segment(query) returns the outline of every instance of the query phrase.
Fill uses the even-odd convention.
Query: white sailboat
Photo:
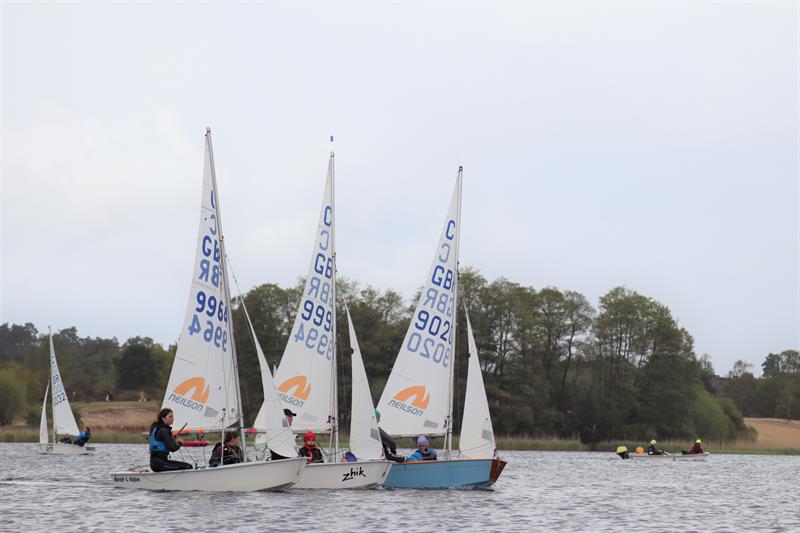
[[[241,401],[234,338],[230,318],[230,300],[224,238],[222,228],[210,130],[206,134],[201,213],[190,295],[174,362],[162,406],[173,410],[176,426],[181,425],[189,431],[204,431],[208,434],[219,433],[232,426],[243,434]],[[305,465],[303,459],[287,459],[279,461],[254,461],[208,468],[203,466],[190,470],[153,472],[146,466],[111,473],[114,486],[155,490],[248,491],[285,489],[297,482]]]
[[[478,488],[493,485],[506,463],[494,458],[475,457],[462,453],[458,459],[452,451],[452,419],[456,316],[457,311],[458,264],[462,170],[460,166],[448,211],[432,263],[404,341],[383,392],[378,407],[382,415],[384,431],[396,436],[444,436],[446,449],[441,452],[437,461],[423,461],[394,464],[385,482],[385,487],[408,488]]]
[[[94,451],[94,447],[88,446],[80,446],[73,444],[61,442],[57,442],[57,435],[69,435],[73,437],[77,436],[80,432],[71,409],[66,391],[61,379],[52,338],[52,331],[49,336],[51,380],[46,389],[42,409],[39,440],[37,447],[40,453],[52,455],[86,455]],[[48,436],[49,431],[46,410],[48,391],[52,391],[52,410],[53,426],[52,439]]]
[[[307,466],[295,488],[320,489],[362,488],[380,485],[391,468],[391,462],[379,460],[359,460],[355,462],[337,462],[339,456],[336,372],[336,297],[334,175],[334,156],[331,152],[323,199],[310,266],[302,298],[288,342],[275,376],[280,398],[286,407],[298,413],[293,422],[293,430],[297,433],[313,432],[330,434],[331,452],[328,463],[312,463]]]

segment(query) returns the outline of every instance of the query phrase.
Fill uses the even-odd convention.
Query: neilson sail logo
[[[205,405],[207,403],[210,393],[210,386],[206,384],[205,379],[201,376],[196,376],[183,381],[175,387],[172,393],[168,396],[167,400],[189,409],[203,413],[203,417],[217,417],[218,411]],[[191,396],[188,395],[191,390]]]
[[[279,397],[282,401],[301,408],[305,401],[309,398],[311,390],[311,386],[306,376],[296,376],[286,380],[278,386]]]
[[[389,406],[393,407],[416,416],[422,416],[430,401],[430,395],[424,386],[418,385],[404,389],[396,394],[393,399],[389,401]]]

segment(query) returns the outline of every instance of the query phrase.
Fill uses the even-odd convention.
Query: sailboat
[[[366,452],[369,460],[337,463],[339,456],[336,363],[336,277],[334,187],[334,153],[330,154],[323,199],[310,266],[303,294],[287,345],[275,375],[279,396],[284,406],[297,412],[292,428],[296,434],[312,431],[316,434],[329,434],[331,452],[327,463],[312,463],[307,466],[295,488],[328,489],[372,487],[383,482],[392,464]]]
[[[405,338],[378,405],[383,418],[383,429],[392,435],[402,437],[444,437],[445,447],[437,461],[417,461],[394,464],[383,486],[401,488],[480,488],[492,486],[506,464],[493,456],[486,456],[462,445],[462,454],[452,451],[453,390],[458,278],[457,274],[460,230],[460,214],[462,170],[459,166],[455,187],[436,251]],[[467,444],[471,437],[473,420],[483,415],[465,407],[464,417],[470,417],[467,423]],[[470,398],[482,394],[486,403],[485,392],[472,387]],[[475,374],[470,363],[471,376]]]
[[[190,295],[171,373],[162,406],[173,410],[176,426],[181,424],[188,431],[223,434],[229,427],[240,432],[244,448],[243,416],[235,345],[231,320],[228,272],[210,130],[206,129],[206,136],[200,221]],[[209,468],[202,466],[189,470],[153,472],[146,466],[111,473],[113,484],[119,487],[155,490],[199,491],[234,491],[279,490],[290,487],[298,481],[306,460],[293,458],[279,461],[252,461]]]
[[[41,454],[60,455],[84,455],[92,453],[95,448],[90,446],[79,446],[71,443],[57,442],[57,435],[64,435],[77,436],[80,432],[71,409],[64,385],[61,379],[52,338],[52,332],[49,332],[49,339],[51,379],[46,389],[42,407],[39,441],[37,448]],[[53,427],[52,438],[49,437],[49,433],[46,409],[48,394],[51,390]]]

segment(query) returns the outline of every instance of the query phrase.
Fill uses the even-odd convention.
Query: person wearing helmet
[[[316,435],[311,431],[307,431],[304,437],[305,445],[299,449],[299,457],[307,457],[307,463],[324,463],[321,450],[316,446]]]
[[[647,454],[650,455],[662,455],[664,454],[663,450],[661,450],[657,449],[656,445],[657,443],[655,439],[654,439],[650,441],[650,444],[647,449]]]
[[[417,450],[416,450],[406,458],[406,461],[416,461],[437,460],[437,456],[436,451],[429,446],[429,441],[426,436],[422,435],[417,438]]]
[[[704,448],[702,445],[701,439],[698,437],[695,441],[694,446],[689,450],[689,454],[704,454]]]

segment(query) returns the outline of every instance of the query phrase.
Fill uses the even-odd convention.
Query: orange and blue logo
[[[176,386],[170,394],[167,399],[176,404],[189,409],[203,413],[203,416],[210,417],[215,417],[218,413],[215,409],[206,406],[210,393],[210,387],[202,376],[197,376],[185,380]]]
[[[389,406],[393,407],[416,416],[422,416],[430,401],[430,395],[424,386],[416,385],[402,390],[395,394],[392,400],[389,401]]]
[[[278,386],[279,398],[283,401],[297,407],[301,407],[309,397],[311,392],[311,386],[306,376],[295,376],[286,380]]]

